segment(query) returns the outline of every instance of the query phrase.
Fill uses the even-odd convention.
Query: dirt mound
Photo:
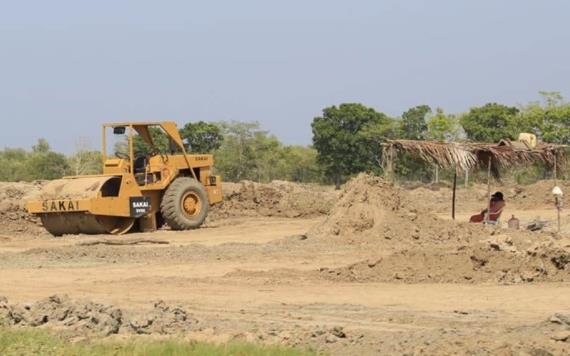
[[[402,250],[381,258],[363,261],[339,268],[321,268],[317,274],[322,278],[336,282],[391,282],[414,283],[489,283],[512,284],[535,282],[570,282],[570,245],[568,241],[562,242],[551,239],[532,244],[527,241],[518,241],[507,235],[480,241],[471,246],[460,246],[454,250],[446,249],[424,250]]]
[[[44,184],[44,182],[23,183],[12,183],[0,182],[0,234],[9,233],[24,234],[22,233],[32,234],[36,234],[46,231],[42,229],[38,219],[27,213],[25,206],[28,199],[39,193],[40,189]]]
[[[555,313],[550,319],[535,323],[510,327],[500,326],[496,328],[477,327],[473,328],[449,328],[441,329],[435,332],[411,332],[393,343],[392,348],[383,353],[390,354],[425,355],[555,355],[562,355],[570,353],[570,324],[567,319],[570,315],[566,313]],[[456,311],[456,315],[461,315],[467,318],[471,315],[471,311]]]
[[[239,269],[225,274],[224,278],[261,282],[266,285],[282,284],[311,283],[324,280],[334,283],[355,283],[384,282],[409,284],[422,283],[457,283],[472,284],[481,283],[512,284],[546,282],[570,282],[570,239],[558,239],[550,235],[522,232],[511,234],[493,235],[468,244],[432,245],[427,247],[394,249],[387,252],[371,241],[364,245],[370,251],[368,258],[343,266],[326,267],[310,270],[289,269],[249,270]]]
[[[465,223],[456,223],[438,218],[410,194],[377,177],[362,174],[349,182],[326,220],[309,232],[308,237],[341,242],[352,241],[368,245],[371,251],[378,251],[376,257],[344,267],[336,268],[322,268],[317,272],[320,277],[333,281],[356,282],[400,281],[408,283],[434,282],[441,283],[475,283],[486,282],[509,283],[544,281],[570,281],[570,240],[543,233],[532,233],[524,231],[505,230]]]
[[[310,232],[310,235],[327,235],[343,237],[377,232],[383,235],[390,229],[389,222],[394,218],[409,213],[410,221],[417,217],[418,213],[409,209],[403,210],[407,203],[402,201],[401,191],[381,178],[362,174],[348,182],[326,220]]]
[[[422,202],[416,199],[405,191],[385,181],[381,178],[364,174],[360,175],[348,182],[327,219],[309,232],[309,236],[324,238],[338,237],[348,239],[373,240],[385,247],[393,246],[400,249],[406,246],[421,246],[427,244],[441,244],[465,241],[480,233],[482,227],[480,226],[444,221],[432,214],[428,207],[422,206]]]
[[[89,301],[75,301],[66,296],[54,295],[29,305],[9,304],[6,298],[0,296],[0,320],[11,326],[23,326],[32,327],[45,326],[58,329],[64,329],[79,333],[93,333],[107,336],[113,334],[123,333],[132,334],[171,334],[179,332],[192,330],[198,322],[179,307],[170,307],[161,301],[155,302],[151,311],[134,313],[108,305],[99,304]]]
[[[224,183],[223,187],[224,193],[224,201],[210,210],[210,220],[216,220],[229,217],[244,216],[262,216],[295,217],[313,217],[327,214],[333,205],[337,195],[331,188],[320,187],[315,185],[293,183],[282,181],[276,181],[266,184],[244,181],[240,183]]]
[[[507,190],[507,199],[518,207],[531,209],[540,206],[554,206],[554,199],[552,194],[552,190],[554,186],[554,180],[544,180],[525,186],[517,186]],[[570,184],[564,181],[558,181],[558,186],[566,193],[570,193]]]

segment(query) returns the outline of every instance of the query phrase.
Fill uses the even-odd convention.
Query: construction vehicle
[[[59,236],[66,234],[123,234],[132,230],[147,231],[157,230],[164,222],[174,230],[184,230],[197,228],[202,225],[208,213],[209,206],[222,201],[221,177],[213,174],[213,156],[209,154],[187,154],[185,145],[174,122],[127,122],[104,124],[102,152],[103,173],[99,175],[65,177],[48,183],[42,190],[37,199],[32,200],[27,203],[28,212],[39,217],[43,225],[52,235]],[[115,146],[114,153],[107,156],[107,131],[112,131],[113,135],[123,137],[122,146]],[[153,135],[159,131],[163,138],[168,138],[169,144],[168,152],[161,152],[154,143]],[[141,142],[149,148],[146,153],[136,152],[135,145]]]

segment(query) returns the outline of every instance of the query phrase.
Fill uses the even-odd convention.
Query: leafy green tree
[[[401,126],[402,134],[402,138],[406,139],[417,140],[421,140],[425,139],[427,134],[428,126],[426,122],[426,118],[432,111],[430,107],[426,105],[421,105],[410,109],[402,114]]]
[[[393,119],[386,116],[386,118],[375,124],[367,126],[363,129],[362,134],[365,138],[370,150],[373,152],[372,159],[373,169],[369,169],[376,173],[382,166],[382,155],[383,145],[387,139],[397,139],[401,137],[401,121]]]
[[[50,151],[50,146],[47,140],[43,138],[40,138],[35,145],[32,146],[32,151],[36,153],[46,153]]]
[[[88,139],[84,138],[80,138],[76,141],[74,153],[67,158],[70,169],[69,175],[85,175],[98,174],[102,173],[102,157],[101,152],[97,151],[91,149]]]
[[[470,140],[486,142],[498,142],[502,139],[507,138],[514,139],[514,123],[519,112],[517,108],[495,103],[489,103],[481,107],[472,108],[464,115],[460,119],[467,136]]]
[[[308,183],[309,182],[321,182],[323,179],[323,172],[317,161],[317,151],[311,147],[293,145],[284,147],[284,161],[286,165],[285,175],[280,179],[285,179],[289,181]]]
[[[32,152],[24,156],[25,161],[25,169],[21,177],[15,177],[15,180],[20,180],[55,179],[63,177],[69,170],[69,166],[66,157],[62,154],[51,151],[48,142],[44,139],[39,139],[36,145],[32,146]]]
[[[72,156],[68,157],[68,164],[70,167],[70,173],[74,175],[87,175],[98,174],[102,173],[102,157],[100,151],[95,151],[87,150],[81,149],[83,150],[77,150]]]
[[[253,179],[261,182],[265,181],[266,182],[282,177],[285,171],[283,155],[283,146],[281,143],[275,136],[263,131],[257,131],[254,134],[250,151],[250,160],[252,161],[255,173]]]
[[[153,142],[152,146],[147,143],[141,136],[135,133],[133,137],[133,148],[135,157],[139,156],[157,154],[159,153],[166,154],[170,153],[170,140],[166,133],[160,127],[149,127],[149,131]],[[118,136],[114,144],[113,149],[116,155],[118,154],[124,157],[129,155],[129,147],[128,134]]]
[[[188,123],[179,131],[183,139],[187,140],[190,146],[190,152],[197,153],[210,153],[220,148],[223,141],[222,129],[217,125],[213,123],[209,123],[202,121],[194,123]]]
[[[69,171],[69,166],[66,157],[62,154],[50,151],[50,152],[41,153],[35,152],[31,154],[27,162],[28,176],[29,177],[34,180],[49,180],[61,178]]]
[[[428,129],[427,130],[426,138],[433,140],[442,141],[453,142],[459,140],[461,136],[461,127],[458,120],[455,115],[449,115],[445,114],[442,108],[437,108],[435,115],[428,119],[427,125]]]
[[[318,162],[322,165],[327,176],[332,178],[338,190],[343,178],[359,172],[374,169],[376,160],[380,153],[370,145],[369,127],[380,125],[390,120],[387,116],[361,104],[355,103],[349,103],[323,109],[323,116],[313,118],[312,126],[314,147],[317,151]]]
[[[542,138],[545,142],[564,144],[570,144],[570,105],[566,104],[554,108],[547,109],[545,113],[543,123],[541,128]]]
[[[532,102],[527,105],[522,107],[516,126],[519,132],[528,132],[536,134],[542,140],[549,143],[570,144],[570,104],[565,102],[562,96],[557,92],[541,92],[543,99],[543,103],[539,102]]]
[[[251,179],[251,173],[254,168],[254,164],[251,160],[252,152],[252,144],[255,132],[260,131],[259,123],[255,122],[239,122],[234,121],[230,122],[223,122],[219,123],[224,139],[220,148],[215,152],[216,170],[228,181],[239,181],[245,179]]]
[[[149,131],[153,142],[153,146],[146,143],[141,136],[137,135],[134,136],[133,144],[134,148],[135,156],[144,155],[149,155],[159,153],[168,154],[171,150],[169,137],[161,128],[157,127],[149,127]]]
[[[540,91],[539,93],[545,102],[547,107],[555,107],[560,106],[564,104],[564,99],[560,92],[554,91]]]
[[[7,148],[0,152],[0,181],[27,181],[31,180],[28,174],[29,173],[26,165],[29,156],[29,152],[27,152],[23,149],[13,149]]]
[[[316,162],[316,152],[313,148],[301,146],[285,146],[276,137],[261,129],[258,122],[237,122],[233,121],[218,123],[224,137],[220,148],[214,152],[216,162],[215,167],[217,172],[221,174],[226,181],[254,180],[260,182],[268,182],[276,179],[300,182],[318,182],[322,177],[322,173]]]

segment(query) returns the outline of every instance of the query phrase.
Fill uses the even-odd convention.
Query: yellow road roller
[[[203,224],[210,206],[222,201],[221,177],[213,174],[214,157],[209,154],[187,154],[185,145],[174,122],[130,122],[103,124],[103,137],[102,154],[103,174],[66,177],[47,183],[38,196],[27,203],[28,212],[39,217],[43,225],[52,235],[59,236],[67,234],[123,234],[132,230],[153,231],[165,223],[173,230],[185,230],[197,228]],[[112,133],[113,140],[108,140],[108,133]],[[161,147],[154,142],[161,138]],[[111,150],[106,146],[114,140]]]

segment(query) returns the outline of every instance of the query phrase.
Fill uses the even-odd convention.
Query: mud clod
[[[174,334],[179,332],[188,331],[195,327],[198,321],[190,316],[182,308],[169,306],[162,301],[155,303],[153,309],[147,312],[127,312],[117,307],[86,301],[73,300],[65,295],[54,295],[29,305],[15,304],[9,304],[6,298],[0,296],[0,319],[12,326],[34,327],[47,326],[57,329],[66,329],[76,333],[91,333],[104,336],[121,333],[134,334]]]

